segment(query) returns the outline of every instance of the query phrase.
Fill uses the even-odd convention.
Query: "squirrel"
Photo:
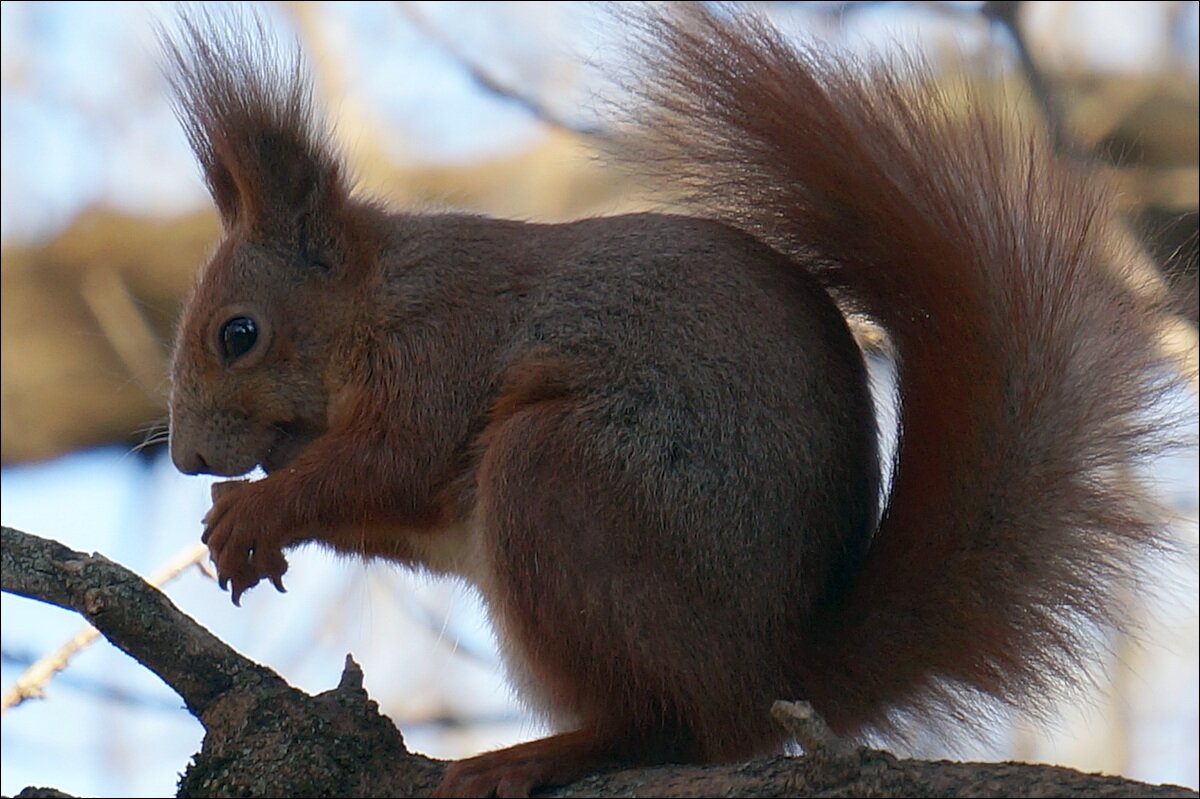
[[[768,713],[774,699],[807,699],[842,738],[903,735],[916,723],[966,723],[982,704],[1041,709],[1079,680],[1074,666],[1094,656],[1091,628],[1123,622],[1117,594],[1137,580],[1140,561],[1164,545],[1160,521],[1125,476],[1165,435],[1153,409],[1172,373],[1156,345],[1157,310],[1126,288],[1131,259],[1112,247],[1113,199],[1034,131],[1017,129],[982,101],[955,104],[914,63],[873,67],[792,42],[752,14],[714,15],[698,6],[649,16],[634,25],[638,107],[614,146],[643,175],[686,194],[686,214],[641,213],[546,225],[453,213],[396,213],[356,194],[317,108],[299,53],[280,53],[253,26],[186,19],[165,45],[176,108],[223,224],[223,236],[183,309],[172,361],[169,451],[179,471],[237,478],[260,466],[266,477],[217,483],[202,537],[233,600],[264,579],[283,589],[284,549],[303,542],[464,578],[483,596],[517,688],[561,733],[451,764],[438,791],[445,796],[518,795],[616,765],[719,761],[779,750],[785,735]],[[863,313],[884,329],[896,359],[900,432],[889,489],[864,355],[846,319]]]

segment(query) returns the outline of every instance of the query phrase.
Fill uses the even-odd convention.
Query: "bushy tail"
[[[1120,623],[1117,596],[1134,578],[1141,556],[1160,545],[1158,522],[1129,481],[1128,468],[1156,449],[1163,428],[1152,419],[1169,378],[1155,345],[1154,314],[1131,294],[1111,238],[1111,205],[1104,194],[1055,156],[1041,136],[1018,132],[980,102],[953,103],[911,62],[885,70],[794,46],[760,20],[718,18],[696,9],[681,16],[644,22],[638,90],[645,102],[625,150],[639,169],[684,189],[697,211],[726,219],[814,267],[840,302],[869,314],[888,331],[898,359],[902,431],[891,495],[860,579],[818,617],[799,656],[803,679],[796,689],[843,735],[893,730],[915,716],[964,715],[985,697],[1037,710],[1078,680],[1076,666],[1094,649],[1094,625]]]

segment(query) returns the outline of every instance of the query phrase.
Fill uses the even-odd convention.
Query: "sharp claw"
[[[283,584],[282,575],[272,575],[270,578],[274,586],[279,593],[287,593],[287,591]]]
[[[228,591],[229,577],[218,577],[218,584],[221,590],[224,591]]]
[[[232,601],[235,606],[240,608],[240,598],[242,594],[244,589],[239,588],[235,586],[232,593]]]

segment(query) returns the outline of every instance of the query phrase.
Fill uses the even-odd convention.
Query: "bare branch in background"
[[[457,61],[481,89],[490,94],[516,104],[547,125],[572,133],[587,137],[602,136],[603,128],[588,125],[562,116],[539,99],[514,86],[504,84],[481,65],[459,50],[452,40],[433,24],[410,3],[401,2],[396,5],[404,17],[419,31]]]
[[[998,23],[1008,33],[1022,73],[1044,117],[1044,122],[1057,150],[1064,153],[1073,153],[1076,149],[1064,135],[1062,110],[1050,83],[1033,58],[1028,41],[1019,22],[1021,0],[989,0],[976,9],[966,8],[942,2],[917,2],[912,5],[942,16],[958,19],[968,18],[980,13],[987,21]],[[842,17],[878,6],[887,4],[868,0],[868,2],[834,4],[829,10],[830,15]]]
[[[1032,56],[1028,41],[1019,22],[1021,0],[989,0],[980,7],[980,12],[988,19],[998,23],[1009,33],[1025,79],[1041,109],[1044,123],[1057,151],[1069,155],[1078,155],[1078,148],[1066,134],[1064,127],[1064,115],[1052,86]]]

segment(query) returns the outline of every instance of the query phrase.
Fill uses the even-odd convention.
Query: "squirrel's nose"
[[[173,432],[170,439],[170,448],[172,461],[178,470],[185,474],[193,475],[209,473],[211,469],[209,462],[197,448],[187,446]]]
[[[172,453],[172,459],[177,469],[184,474],[194,475],[208,473],[210,468],[203,455],[198,452],[191,452],[183,454]]]

